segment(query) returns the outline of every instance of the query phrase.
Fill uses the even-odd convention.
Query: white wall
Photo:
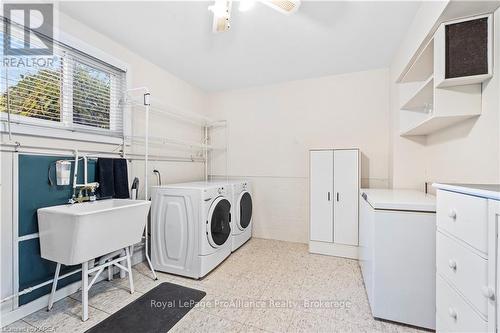
[[[362,186],[387,187],[389,177],[389,73],[387,69],[376,70],[297,81],[262,87],[216,93],[209,96],[210,116],[227,119],[229,123],[228,132],[229,141],[228,176],[233,177],[244,177],[253,181],[255,206],[254,221],[254,236],[301,242],[308,241],[308,150],[314,148],[340,148],[359,147],[363,154],[362,165]],[[212,174],[221,175],[225,173],[225,161],[223,153],[214,157]],[[217,138],[214,143],[217,147]]]
[[[94,31],[88,27],[63,14],[59,15],[59,24],[61,30],[129,65],[129,77],[130,87],[138,87],[145,86],[149,87],[153,98],[167,102],[177,108],[194,112],[203,113],[206,96],[203,91],[179,79],[157,66],[149,62],[110,39]],[[12,173],[13,153],[4,151],[1,155],[1,255],[1,299],[13,293],[12,280],[13,265],[12,258],[12,199],[13,195],[12,188],[13,175]],[[18,141],[22,146],[31,145],[42,147],[56,147],[62,149],[96,150],[107,152],[116,152],[119,147],[115,145],[54,139],[28,136],[14,135],[10,142],[7,134],[1,133],[2,144]],[[152,112],[151,119],[151,136],[167,136],[190,141],[200,141],[202,133],[199,127],[177,121]],[[149,167],[151,171],[156,168],[162,173],[164,182],[175,182],[201,179],[203,175],[203,163],[181,162],[158,162],[152,161]],[[173,147],[165,147],[152,149],[152,154],[183,156],[189,156],[193,153]],[[133,123],[134,135],[143,135],[143,115],[141,107],[133,111],[134,116]],[[130,177],[139,177],[142,185],[144,184],[143,173],[143,161],[135,161],[129,171]],[[128,147],[126,151],[143,152],[143,145]],[[11,303],[2,303],[2,313],[10,311]],[[154,185],[156,181],[154,175],[150,172],[149,182]],[[46,150],[47,155],[55,152]]]
[[[403,138],[399,134],[399,108],[405,98],[406,88],[396,83],[405,62],[409,61],[408,44],[418,45],[424,35],[411,32],[430,30],[433,24],[417,19],[414,23],[414,28],[410,30],[402,44],[401,50],[397,53],[391,68],[391,126],[392,180],[394,188],[413,188],[423,190],[426,182],[481,183],[500,183],[500,132],[499,101],[500,89],[499,66],[495,62],[493,78],[482,84],[482,113],[479,117],[462,122],[454,126],[444,129],[426,137]],[[494,18],[495,25],[494,32],[495,37],[500,34],[500,11],[496,10]],[[443,13],[444,7],[438,7],[429,2],[424,4],[427,11],[432,10]],[[499,55],[499,38],[494,38],[495,55]],[[438,15],[428,13],[429,16],[437,17]]]

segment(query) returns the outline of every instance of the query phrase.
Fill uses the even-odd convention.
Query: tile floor
[[[356,261],[332,257],[309,254],[305,244],[294,243],[253,238],[227,259],[216,269],[203,279],[198,281],[158,272],[159,281],[153,281],[146,266],[142,263],[134,267],[135,294],[128,293],[128,280],[119,278],[110,282],[102,281],[92,288],[89,297],[89,320],[85,323],[80,321],[81,305],[79,292],[57,302],[50,313],[43,309],[5,328],[1,331],[20,332],[83,332],[162,282],[170,282],[206,291],[207,295],[200,304],[175,325],[171,332],[366,332],[419,332],[413,328],[375,320],[371,316],[360,270]]]

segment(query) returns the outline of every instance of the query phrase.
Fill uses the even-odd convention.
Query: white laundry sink
[[[82,263],[106,254],[140,242],[141,240],[150,207],[150,202],[142,200],[116,199],[98,201],[48,207],[37,209],[40,240],[41,256],[46,259],[66,265],[73,265]]]

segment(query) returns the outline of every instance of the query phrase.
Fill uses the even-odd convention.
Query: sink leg
[[[134,293],[134,288],[132,272],[131,263],[131,257],[129,247],[126,247],[125,249],[126,253],[126,257],[128,274],[130,287],[130,292],[131,294]]]
[[[150,269],[152,273],[153,277],[154,280],[158,280],[158,278],[155,271],[150,258],[149,255],[149,238],[148,233],[149,235],[148,228],[148,224],[146,221],[145,232],[145,244],[144,249],[146,259],[148,263]]]
[[[146,252],[146,255],[145,255],[149,266],[152,273],[153,277],[154,280],[158,280],[158,278],[152,264],[148,254]]]
[[[86,321],[88,318],[88,262],[84,262],[83,264],[82,262],[82,321]]]
[[[58,280],[60,272],[61,265],[62,264],[58,263],[57,264],[53,281],[52,286],[51,294],[50,294],[49,298],[47,311],[49,311],[51,310],[53,306],[54,298],[57,287]]]
[[[108,276],[108,281],[112,281],[113,279],[113,270],[114,266],[113,265],[109,265],[111,266],[108,266],[107,270]]]

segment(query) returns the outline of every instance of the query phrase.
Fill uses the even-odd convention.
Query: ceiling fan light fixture
[[[287,14],[291,14],[297,11],[300,6],[301,2],[300,0],[261,0],[260,2],[282,13]]]

